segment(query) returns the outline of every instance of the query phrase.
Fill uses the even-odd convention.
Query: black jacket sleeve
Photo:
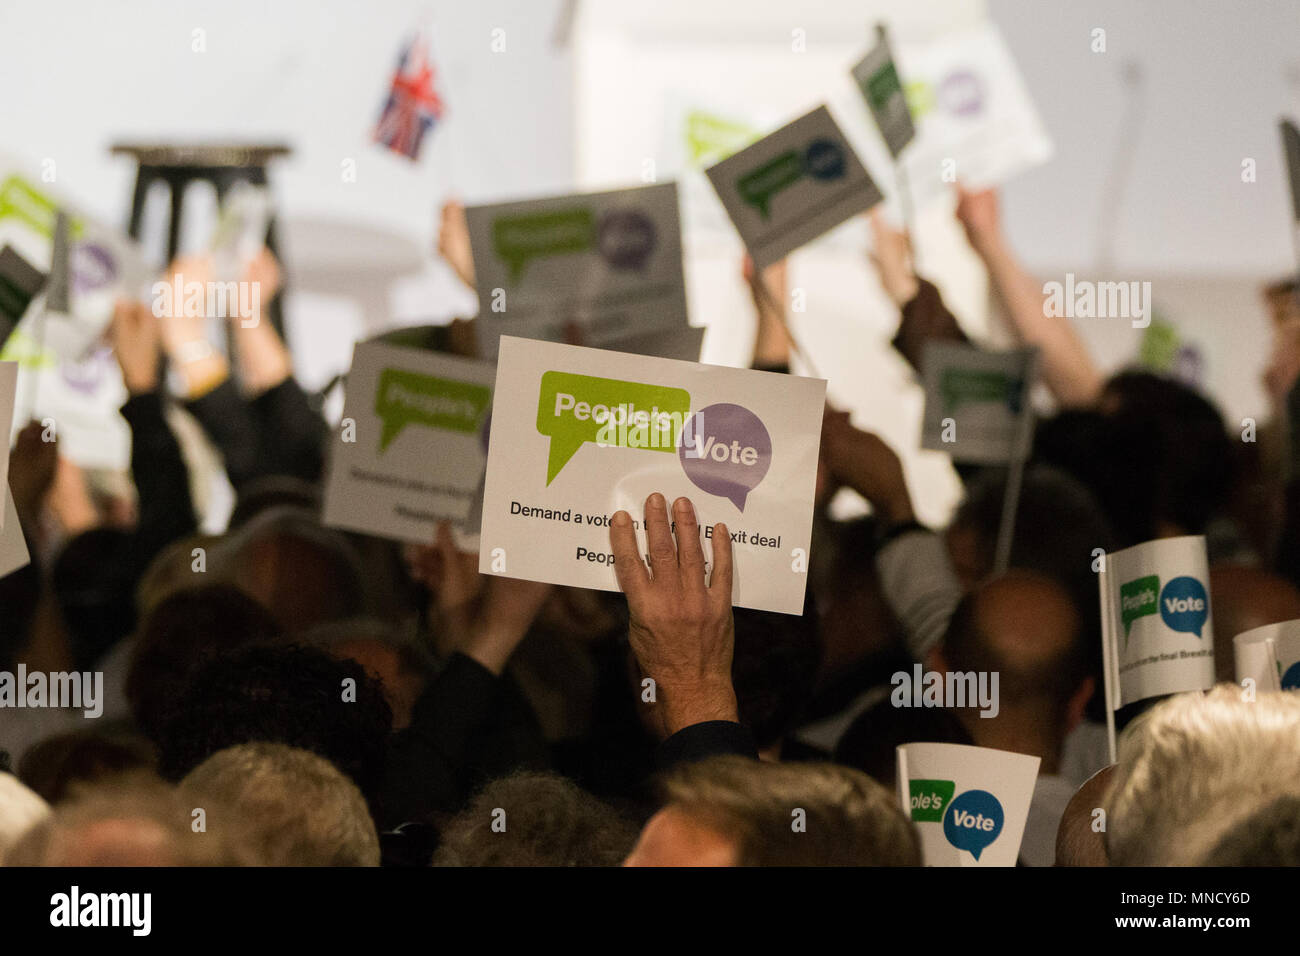
[[[130,427],[132,436],[131,473],[137,490],[139,515],[132,554],[141,574],[157,554],[170,543],[195,531],[197,522],[189,489],[189,477],[179,444],[166,421],[162,396],[157,392],[131,396],[120,411]]]
[[[738,755],[757,759],[758,755],[756,746],[750,730],[742,724],[731,721],[714,720],[698,723],[682,729],[665,740],[659,747],[657,759],[660,769],[667,769],[679,763],[690,762],[721,755]]]
[[[260,461],[259,432],[256,419],[233,379],[228,376],[220,385],[198,398],[187,401],[184,406],[195,418],[223,457],[226,472],[231,484],[237,492],[247,483],[265,473]]]
[[[260,455],[265,474],[291,476],[313,484],[321,479],[324,468],[324,458],[328,427],[322,416],[312,407],[300,385],[291,377],[254,398],[249,403],[258,431]]]

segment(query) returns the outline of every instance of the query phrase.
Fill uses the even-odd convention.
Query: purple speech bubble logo
[[[117,278],[117,271],[111,253],[99,244],[88,242],[79,242],[73,246],[71,264],[72,282],[74,289],[79,292],[93,291],[108,286]]]
[[[958,116],[969,117],[979,114],[983,107],[984,95],[983,86],[978,76],[970,70],[960,69],[946,76],[939,86],[938,98],[948,112]]]
[[[771,464],[772,445],[770,435],[761,420],[746,408],[734,404],[720,403],[706,407],[688,419],[683,427],[678,452],[683,469],[692,483],[707,493],[725,497],[743,512],[747,496],[763,479]]]
[[[600,221],[597,240],[600,254],[613,268],[642,270],[657,245],[657,234],[653,221],[642,212],[631,210],[614,210],[605,214]]]

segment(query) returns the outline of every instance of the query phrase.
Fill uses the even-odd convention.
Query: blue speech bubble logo
[[[830,180],[844,177],[846,170],[845,153],[838,143],[827,139],[817,139],[810,143],[805,151],[803,159],[804,168],[811,177],[821,180]]]
[[[950,803],[944,816],[943,825],[945,838],[956,848],[969,851],[978,862],[982,852],[998,838],[1004,826],[1004,813],[1000,802],[989,792],[982,790],[971,790],[963,793]]]
[[[1204,586],[1195,577],[1181,576],[1172,579],[1166,584],[1160,595],[1160,612],[1165,625],[1175,631],[1195,634],[1198,638],[1202,636],[1202,629],[1209,615],[1209,600]]]
[[[1281,677],[1280,681],[1282,690],[1287,691],[1300,689],[1300,660],[1289,667]]]

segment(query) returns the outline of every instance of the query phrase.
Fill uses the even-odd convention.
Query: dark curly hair
[[[256,741],[279,743],[307,750],[327,759],[357,784],[375,814],[384,777],[386,750],[393,717],[379,683],[354,661],[335,658],[319,649],[295,644],[248,645],[207,663],[195,671],[164,720],[159,735],[159,772],[166,778],[177,782],[211,755],[228,747]],[[354,681],[355,701],[344,682]]]
[[[273,641],[281,631],[272,614],[232,584],[209,584],[183,589],[162,600],[147,616],[137,632],[125,684],[125,693],[138,727],[152,740],[158,740],[163,723],[188,679],[204,662],[240,646]]]

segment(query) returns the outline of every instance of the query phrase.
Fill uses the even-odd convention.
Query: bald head
[[[999,673],[1003,704],[1013,707],[1069,698],[1082,679],[1081,621],[1068,592],[1052,577],[1026,570],[1012,570],[989,582],[965,598],[954,614],[943,644],[943,660],[950,670]]]
[[[1106,789],[1112,777],[1114,767],[1106,767],[1096,773],[1078,789],[1065,808],[1057,833],[1055,864],[1060,867],[1103,867],[1108,865],[1105,843],[1105,817],[1102,808]]]

